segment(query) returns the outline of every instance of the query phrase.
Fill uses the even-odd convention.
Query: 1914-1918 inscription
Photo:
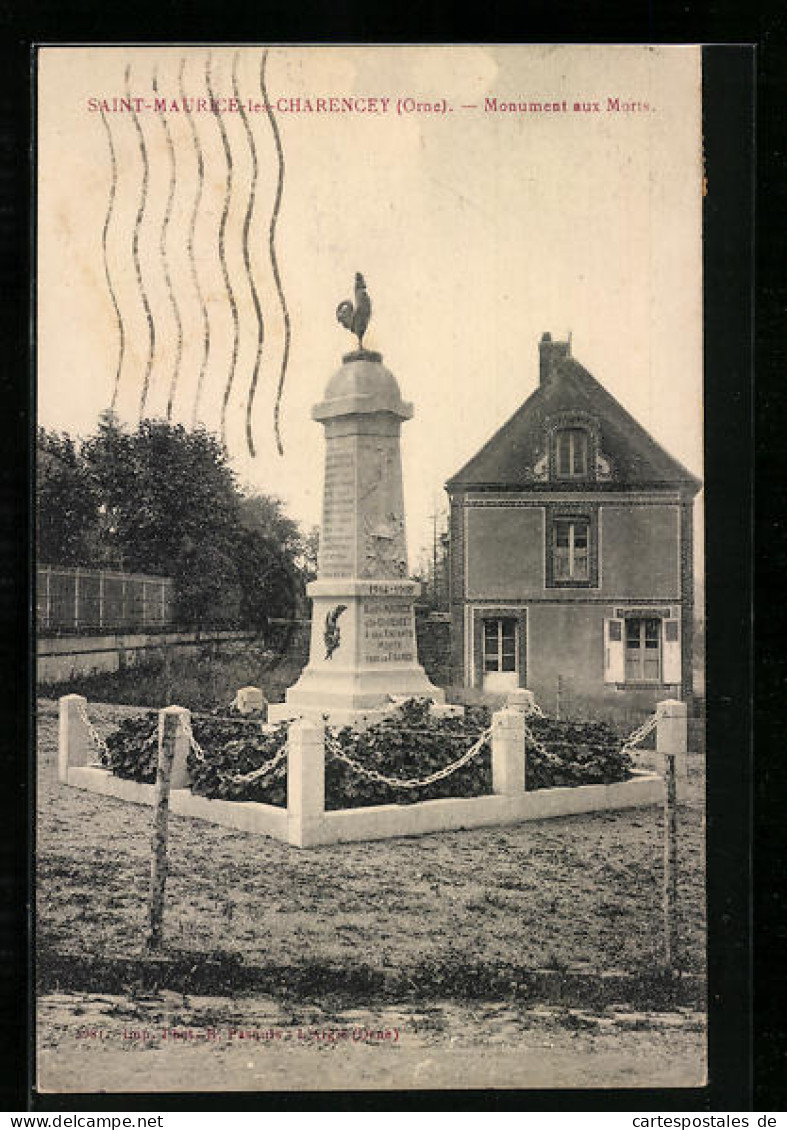
[[[411,603],[406,599],[396,599],[380,600],[371,599],[362,601],[363,637],[364,660],[369,663],[412,663],[415,659],[414,623]]]

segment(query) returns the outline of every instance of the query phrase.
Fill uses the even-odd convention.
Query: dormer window
[[[589,455],[588,432],[582,428],[562,428],[555,433],[555,467],[557,477],[563,479],[584,479],[588,477]]]

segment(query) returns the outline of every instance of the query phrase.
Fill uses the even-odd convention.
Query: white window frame
[[[582,516],[555,516],[552,521],[551,572],[553,584],[562,585],[579,583],[585,585],[590,584],[591,560],[591,549],[592,527],[590,519]],[[568,565],[568,573],[564,576],[559,576],[557,567],[558,553],[557,537],[559,527],[566,524],[569,528]],[[580,524],[584,527],[586,544],[584,551],[584,575],[580,576],[576,571],[576,529]]]
[[[513,616],[496,616],[487,618],[482,621],[482,649],[481,660],[482,676],[488,673],[514,673],[519,671],[519,642],[518,619]],[[503,621],[507,621],[513,624],[514,650],[514,667],[508,672],[503,668]],[[498,666],[494,668],[487,668],[487,625],[497,623],[496,652],[495,658]]]
[[[658,617],[641,616],[643,617],[626,617],[623,636],[625,681],[627,685],[657,685],[662,683],[663,655],[663,620]],[[639,628],[637,653],[638,673],[630,674],[629,652],[635,650],[629,648],[629,640],[630,628],[631,624],[637,624]],[[656,651],[656,673],[654,677],[646,674],[645,665],[648,650]],[[647,649],[647,622],[656,623],[656,636],[657,648]]]
[[[556,430],[555,435],[555,474],[558,479],[586,480],[590,473],[590,439],[587,429],[580,426],[567,425]],[[560,471],[561,441],[568,441],[568,471]],[[579,471],[575,470],[575,456],[577,452],[577,439],[581,435],[584,458],[582,467]]]

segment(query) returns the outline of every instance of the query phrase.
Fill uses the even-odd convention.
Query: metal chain
[[[657,724],[658,716],[654,713],[640,726],[631,733],[621,746],[620,753],[629,752],[641,741],[651,733]],[[548,750],[532,731],[525,722],[525,737],[535,748],[539,752],[548,758],[555,758],[559,756]]]
[[[524,727],[526,740],[530,742],[535,749],[548,759],[556,760],[558,755],[548,750],[540,740],[536,736],[525,721]]]
[[[630,734],[621,747],[621,752],[629,752],[654,730],[658,721],[658,716],[655,712],[641,725]]]
[[[234,776],[228,779],[234,784],[239,784],[250,783],[272,773],[277,777],[286,771],[286,766],[287,746],[285,742],[271,760],[258,768],[246,774]]]
[[[108,763],[110,756],[110,752],[106,742],[100,735],[91,721],[87,713],[86,706],[83,702],[78,702],[78,710],[81,720],[84,724],[93,743],[99,751],[99,764],[104,766]]]
[[[183,726],[185,734],[189,742],[190,748],[197,760],[204,763],[207,759],[204,751],[195,738],[191,725],[190,718],[183,716]]]
[[[332,755],[349,766],[358,774],[376,782],[395,788],[411,789],[424,787],[449,776],[477,756],[488,742],[491,735],[491,728],[484,731],[473,745],[456,761],[424,778],[415,778],[403,779],[390,777],[360,764],[344,752],[337,738],[330,734],[326,734],[326,742]]]
[[[256,769],[246,774],[233,776],[228,779],[234,784],[249,783],[275,771],[274,776],[279,777],[286,771],[286,764],[282,764],[286,755],[287,747],[285,742],[272,759]],[[184,718],[183,723],[185,733],[195,757],[199,762],[206,763],[206,754],[194,736],[189,718]]]

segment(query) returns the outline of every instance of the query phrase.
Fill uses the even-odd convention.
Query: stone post
[[[525,790],[525,723],[524,714],[517,709],[505,708],[494,713],[492,719],[492,773],[494,793],[509,796],[521,795]]]
[[[506,700],[506,707],[524,714],[528,713],[536,706],[535,697],[532,691],[523,688],[519,688],[508,693]]]
[[[676,773],[680,778],[685,779],[688,775],[688,743],[687,704],[677,700],[665,700],[657,703],[656,751],[661,754],[674,756]]]
[[[288,840],[293,846],[304,847],[312,846],[321,842],[320,834],[325,808],[325,758],[324,753],[325,731],[324,723],[304,718],[291,723],[288,729],[287,782]]]
[[[98,751],[92,751],[89,732],[83,717],[87,707],[86,697],[76,694],[70,694],[59,698],[59,736],[58,759],[58,780],[67,784],[69,767],[84,766],[97,759]]]
[[[159,713],[159,746],[161,746],[165,733],[172,734],[174,742],[174,754],[169,785],[170,789],[179,789],[188,788],[191,783],[187,765],[187,757],[191,746],[187,734],[190,713],[188,709],[173,705],[163,709]],[[175,720],[167,729],[167,718]]]
[[[240,713],[245,715],[256,711],[262,713],[267,705],[267,699],[265,698],[261,689],[253,686],[247,686],[239,689],[235,697],[234,704]]]

